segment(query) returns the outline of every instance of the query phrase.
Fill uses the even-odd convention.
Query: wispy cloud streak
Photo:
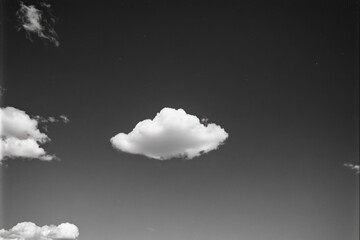
[[[42,123],[60,123],[58,122],[64,123],[68,123],[70,121],[68,117],[65,115],[61,115],[58,117],[51,116],[49,117],[43,117],[36,115],[38,116],[34,116],[34,118],[38,121]]]
[[[31,41],[32,39],[31,35],[34,34],[41,38],[49,41],[56,46],[60,45],[57,34],[54,29],[55,21],[56,23],[55,17],[51,13],[50,9],[51,5],[44,2],[41,2],[38,6],[32,5],[27,6],[22,2],[20,2],[20,8],[16,14],[19,24],[18,30],[25,30],[27,36]]]
[[[358,175],[360,172],[360,166],[352,163],[345,163],[344,166],[352,170],[354,170]]]

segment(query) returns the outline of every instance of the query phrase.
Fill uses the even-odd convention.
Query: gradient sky
[[[308,3],[301,1],[178,1],[84,1],[50,1],[52,12],[58,19],[55,29],[59,36],[60,47],[45,43],[35,36],[31,43],[22,31],[17,31],[15,13],[19,6],[15,0],[3,0],[4,18],[3,86],[6,90],[1,105],[17,107],[32,115],[49,116],[68,115],[70,123],[49,126],[48,134],[53,141],[44,145],[47,151],[60,157],[61,161],[45,162],[38,160],[10,159],[1,168],[3,193],[2,228],[8,229],[20,222],[31,221],[40,226],[70,222],[78,226],[82,240],[347,240],[357,240],[359,236],[359,175],[342,165],[348,162],[359,163],[359,105],[357,12],[355,1],[319,1]],[[191,160],[177,159],[162,161],[115,151],[109,139],[119,132],[130,132],[139,121],[154,117],[163,107],[182,108],[187,112],[220,125],[229,133],[229,137],[219,149]]]

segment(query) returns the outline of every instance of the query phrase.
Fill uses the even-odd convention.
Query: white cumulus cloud
[[[41,148],[37,142],[33,139],[19,139],[12,137],[8,138],[6,138],[2,140],[2,158],[6,157],[13,158],[17,157],[28,158],[37,158],[43,160],[48,161],[52,160],[54,156],[48,155],[43,148]]]
[[[79,231],[78,227],[73,224],[69,223],[63,223],[57,226],[53,225],[47,226],[47,225],[40,227],[35,224],[31,222],[23,222],[18,224],[9,230],[4,229],[0,230],[0,240],[44,240],[67,239],[77,239],[79,235]]]
[[[162,160],[178,157],[182,157],[190,159],[218,148],[228,137],[228,133],[222,128],[214,123],[210,123],[205,125],[195,116],[186,113],[183,109],[163,108],[155,117],[153,120],[149,119],[144,120],[138,123],[132,131],[128,134],[120,133],[111,138],[111,142],[114,148],[128,153],[145,155],[150,158]]]
[[[0,158],[0,162],[5,158],[33,158],[48,161],[53,160],[55,156],[47,154],[45,150],[40,145],[50,141],[50,138],[44,133],[39,130],[38,125],[41,118],[37,116],[32,118],[26,112],[13,107],[7,107],[3,108],[0,108],[0,131],[1,135]]]

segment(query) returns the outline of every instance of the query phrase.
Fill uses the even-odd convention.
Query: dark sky
[[[64,114],[70,117],[70,123],[49,126],[48,134],[53,140],[45,146],[46,150],[60,157],[62,161],[46,162],[34,160],[11,159],[2,169],[4,212],[4,229],[23,221],[31,221],[40,225],[70,222],[78,226],[81,240],[221,240],[357,240],[359,235],[358,225],[359,175],[342,165],[347,162],[359,163],[359,103],[357,10],[355,1],[319,1],[308,3],[301,1],[91,1],[50,1],[52,12],[58,19],[55,29],[59,37],[59,48],[34,37],[32,42],[26,39],[24,31],[17,31],[15,14],[19,6],[15,0],[3,0],[4,45],[3,60],[5,93],[1,105],[15,107],[33,115],[50,116]],[[163,107],[182,108],[190,114],[207,118],[225,129],[230,136],[219,149],[191,160],[177,159],[162,161],[115,151],[109,139],[119,132],[130,132],[140,120],[154,117]]]

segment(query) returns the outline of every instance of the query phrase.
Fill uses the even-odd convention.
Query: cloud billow
[[[35,224],[31,222],[23,222],[18,224],[9,230],[1,229],[0,232],[0,240],[49,240],[64,239],[73,240],[78,238],[79,234],[79,230],[77,226],[73,224],[69,223],[63,223],[57,226],[53,225],[47,226],[47,225],[40,227]]]
[[[0,154],[0,162],[6,158],[26,158],[39,159],[45,161],[52,161],[56,156],[47,154],[45,150],[40,145],[50,141],[50,138],[44,133],[39,130],[38,125],[41,121],[46,123],[51,122],[48,118],[54,119],[57,121],[68,122],[68,118],[64,121],[60,115],[60,120],[54,117],[44,118],[38,116],[30,117],[26,112],[13,107],[7,107],[3,108],[0,108],[0,133],[1,137]],[[44,126],[45,130],[46,126]]]
[[[139,122],[129,134],[120,133],[111,138],[111,142],[114,148],[128,153],[145,155],[150,158],[164,160],[177,157],[181,157],[191,159],[216,149],[228,138],[228,133],[221,127],[213,123],[204,125],[196,116],[188,114],[182,109],[163,108],[156,116],[153,120],[148,119]]]

